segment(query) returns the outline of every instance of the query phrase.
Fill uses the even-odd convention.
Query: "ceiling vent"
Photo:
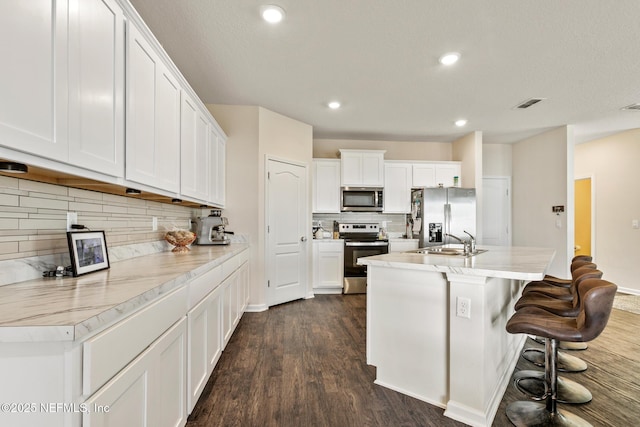
[[[623,107],[622,110],[627,110],[640,111],[640,103],[636,103],[634,104],[633,104]]]
[[[514,107],[516,109],[525,109],[530,107],[536,104],[545,99],[546,98],[531,98],[519,104]]]

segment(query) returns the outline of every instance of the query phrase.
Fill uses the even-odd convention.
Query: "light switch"
[[[639,229],[640,227],[639,220],[635,219],[633,220],[632,221],[632,228],[635,229]]]
[[[562,228],[562,223],[561,219],[556,219],[556,223],[555,224],[558,229]]]

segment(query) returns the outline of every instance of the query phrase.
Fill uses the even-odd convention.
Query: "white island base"
[[[376,366],[377,372],[375,383],[445,409],[444,415],[472,426],[490,426],[495,415],[526,337],[507,333],[505,327],[525,281],[541,279],[553,255],[553,250],[521,248],[490,248],[490,252],[468,259],[410,254],[391,254],[359,259],[359,263],[368,265],[367,311],[367,363]],[[520,260],[521,265],[508,267],[491,261],[501,253],[510,255],[509,260]],[[466,299],[468,318],[457,315],[456,306],[460,298]],[[525,257],[512,256],[516,253]]]

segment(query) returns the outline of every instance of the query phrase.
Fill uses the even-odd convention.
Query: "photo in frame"
[[[67,237],[71,261],[71,265],[74,277],[93,272],[110,268],[104,231],[71,231],[67,233]]]

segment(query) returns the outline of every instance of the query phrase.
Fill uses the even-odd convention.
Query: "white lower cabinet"
[[[192,411],[210,376],[222,352],[222,340],[221,313],[223,288],[217,287],[187,314],[188,324],[188,394],[187,401],[188,413]]]
[[[313,240],[313,292],[319,294],[323,294],[342,293],[344,272],[344,242],[341,238],[340,240]]]
[[[83,415],[83,427],[158,426],[182,426],[186,424],[186,358],[187,324],[186,318],[184,317],[173,326],[89,399],[85,403],[87,411]]]

